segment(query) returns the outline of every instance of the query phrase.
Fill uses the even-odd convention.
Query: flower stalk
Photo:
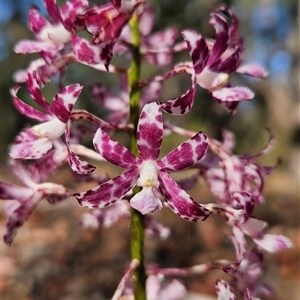
[[[140,105],[140,89],[138,85],[140,80],[141,68],[140,39],[138,16],[134,15],[130,22],[132,33],[132,60],[130,69],[128,71],[129,97],[130,117],[130,122],[133,126],[134,130],[130,134],[130,149],[134,154],[138,155],[136,134],[140,111],[139,109]],[[146,277],[144,263],[144,217],[140,212],[133,208],[131,210],[131,258],[139,260],[139,266],[134,270],[133,274],[134,296],[136,300],[141,300],[146,299]],[[140,191],[140,187],[136,187],[132,190],[134,195]]]

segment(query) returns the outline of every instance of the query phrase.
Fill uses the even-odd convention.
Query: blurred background
[[[253,154],[259,152],[267,142],[268,136],[265,128],[270,128],[276,139],[274,150],[265,157],[260,158],[261,163],[271,165],[280,157],[281,163],[275,172],[267,178],[265,188],[266,204],[255,213],[270,224],[271,232],[288,235],[295,244],[294,249],[275,255],[267,255],[268,268],[266,279],[276,290],[275,299],[299,299],[299,223],[300,118],[299,93],[299,3],[295,0],[257,0],[251,1],[187,0],[183,1],[161,0],[151,0],[157,12],[155,31],[171,26],[176,26],[181,30],[189,28],[196,30],[206,37],[214,37],[214,30],[208,23],[210,13],[221,3],[225,2],[233,6],[239,18],[240,23],[239,34],[245,38],[245,62],[259,63],[268,69],[270,75],[265,81],[242,76],[232,76],[233,85],[246,85],[255,92],[255,101],[241,103],[237,114],[232,116],[208,97],[206,93],[198,89],[195,105],[190,113],[180,119],[179,124],[188,129],[201,130],[213,137],[220,138],[222,128],[227,127],[236,134],[237,146],[235,150],[238,154]],[[121,238],[128,235],[128,220],[123,220],[115,227],[95,232],[82,229],[78,224],[78,218],[83,210],[74,200],[70,203],[59,204],[57,209],[43,203],[20,231],[12,248],[1,244],[1,292],[4,299],[108,299],[119,280],[129,257],[128,241]],[[0,48],[1,72],[0,82],[1,88],[0,150],[1,180],[10,181],[15,180],[7,167],[7,151],[15,136],[28,122],[13,106],[9,92],[13,84],[13,72],[27,67],[35,55],[15,55],[13,48],[17,41],[33,37],[27,26],[27,16],[30,5],[35,5],[45,14],[42,0],[0,0],[0,19],[1,25]],[[149,241],[147,259],[169,266],[188,266],[215,258],[223,258],[229,251],[223,235],[218,229],[221,220],[213,220],[197,226],[185,222],[168,212],[160,213],[156,216],[173,229],[173,236],[164,242]],[[80,83],[87,86],[100,81],[112,87],[117,82],[116,78],[77,65],[71,67],[66,76],[66,83]],[[168,99],[178,96],[188,88],[190,77],[181,75],[164,82],[161,99]],[[213,295],[214,280],[219,273],[186,281],[190,291]],[[85,89],[78,105],[101,113],[91,98],[89,91]],[[66,168],[54,180],[67,184],[72,179]],[[145,78],[168,69],[158,70],[148,64],[142,71]],[[189,59],[187,53],[175,54],[175,62]],[[165,147],[171,149],[179,143],[177,139],[169,139]],[[212,196],[200,182],[201,195],[208,198]],[[19,97],[30,102],[30,98],[24,89]],[[112,177],[118,171],[105,165],[106,170]],[[193,189],[194,196],[199,194],[198,189]],[[1,223],[5,222],[5,216],[1,215]],[[96,3],[103,3],[107,1],[90,1]],[[51,89],[45,95],[53,93]]]

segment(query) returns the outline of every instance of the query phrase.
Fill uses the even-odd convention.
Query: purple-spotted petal
[[[207,66],[209,66],[220,59],[221,55],[224,53],[227,48],[229,42],[228,25],[226,21],[218,14],[216,13],[212,13],[211,15],[213,20],[213,24],[216,30],[216,39],[211,50],[210,56],[207,63]]]
[[[71,126],[70,122],[68,122],[66,128],[66,133],[65,131],[66,138],[66,142],[68,154],[68,160],[69,164],[73,171],[79,174],[88,174],[94,171],[95,169],[95,167],[87,162],[78,157],[76,154],[74,154],[72,150],[69,142],[70,132],[70,126]]]
[[[193,105],[195,96],[196,88],[196,78],[195,74],[192,74],[192,84],[190,88],[182,95],[174,99],[166,101],[160,104],[162,108],[166,113],[171,114],[178,115],[182,115],[188,112],[189,112]]]
[[[139,121],[137,129],[137,145],[140,156],[142,160],[156,160],[159,155],[163,134],[163,128],[162,113],[160,105],[156,102],[152,102],[145,105],[140,115]]]
[[[121,144],[114,140],[108,135],[100,128],[97,131],[93,140],[94,146],[97,152],[107,160],[113,164],[127,169],[132,169],[137,168],[142,162],[134,154]]]
[[[73,35],[72,37],[72,41],[74,52],[76,56],[79,61],[88,64],[96,64],[103,63],[106,65],[108,65],[112,57],[112,53],[110,47],[108,46],[103,47],[102,45],[93,45],[89,43],[90,42],[86,40],[77,36]]]
[[[10,150],[10,157],[14,159],[36,159],[40,158],[49,151],[52,147],[52,141],[45,137],[41,138],[38,134],[36,134],[32,127],[24,130],[20,133],[19,133],[14,142]]]
[[[256,64],[244,64],[237,68],[236,72],[244,74],[249,76],[261,78],[265,78],[268,76],[268,72],[263,66]]]
[[[212,91],[212,93],[213,97],[221,101],[231,102],[245,100],[251,100],[254,98],[254,94],[249,88],[245,87],[227,87],[219,89]]]
[[[218,298],[216,299],[221,300],[235,300],[236,298],[231,289],[229,285],[226,281],[217,279],[215,287]]]
[[[31,7],[29,12],[29,16],[28,20],[30,29],[35,33],[37,33],[45,26],[49,24],[49,23],[44,17],[39,14],[39,10],[35,7]]]
[[[183,190],[176,183],[166,172],[159,172],[160,188],[161,192],[164,197],[166,202],[172,211],[178,215],[182,218],[187,220],[196,222],[205,220],[211,213],[210,211],[206,209],[196,202]]]
[[[206,65],[209,55],[209,51],[205,41],[200,34],[199,35],[196,31],[190,30],[185,30],[181,33],[186,42],[189,50],[194,69],[196,75],[201,73]]]
[[[62,23],[63,21],[61,17],[61,15],[58,7],[56,3],[56,0],[44,0],[44,1],[47,11],[49,14],[53,19],[55,21],[59,23]]]
[[[10,246],[12,243],[14,238],[17,233],[18,229],[22,226],[34,210],[41,199],[42,195],[42,193],[40,193],[36,192],[33,196],[26,201],[22,202],[16,209],[9,217],[6,222],[4,226],[3,234],[4,240],[5,243]]]
[[[197,162],[203,157],[206,152],[208,148],[208,144],[206,135],[200,132],[193,137],[187,141],[182,143],[176,148],[169,153],[163,158],[157,162],[157,166],[162,170],[167,171],[176,171],[185,169],[193,165]]]
[[[73,107],[78,97],[81,92],[83,87],[79,84],[73,84],[63,88],[55,97],[52,104],[51,109],[53,113],[61,122],[66,123],[68,122]]]
[[[75,20],[76,20],[77,15],[78,15],[89,5],[89,1],[87,0],[71,0],[73,1],[68,1],[63,4],[60,10],[60,14],[63,21],[65,27],[70,31],[73,29]]]
[[[37,68],[40,67],[40,61],[37,60],[32,62],[28,70],[27,79],[26,83],[28,91],[37,104],[39,104],[47,113],[51,114],[51,111],[49,103],[46,100],[42,94],[41,89],[38,83],[38,79]]]
[[[45,114],[25,103],[20,99],[16,95],[20,87],[19,86],[15,86],[10,91],[12,96],[14,105],[15,105],[19,112],[29,118],[42,122],[49,120],[49,116]]]
[[[73,194],[82,206],[93,209],[97,208],[101,208],[109,206],[113,204],[117,201],[122,199],[130,190],[134,186],[137,179],[139,173],[138,169],[136,169],[127,171],[120,175],[86,192]]]
[[[24,54],[39,53],[45,51],[52,51],[50,50],[58,49],[57,46],[48,42],[40,41],[24,40],[22,40],[16,44],[14,48],[15,53],[20,54]]]

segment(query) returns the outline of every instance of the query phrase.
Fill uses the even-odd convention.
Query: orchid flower
[[[41,54],[44,59],[50,64],[57,52],[63,48],[65,44],[71,41],[72,34],[74,30],[76,18],[90,3],[86,0],[67,1],[59,10],[55,0],[45,0],[45,5],[48,12],[54,21],[52,23],[39,14],[38,8],[32,7],[29,14],[29,26],[35,35],[36,41],[26,40],[20,41],[15,47],[15,52],[19,54],[25,54],[37,52]]]
[[[234,11],[224,6],[222,6],[211,14],[211,23],[214,27],[216,31],[216,40],[206,39],[194,30],[186,30],[182,31],[182,35],[185,41],[192,61],[180,63],[163,75],[159,75],[149,80],[143,81],[141,85],[147,84],[152,81],[161,81],[180,73],[187,73],[192,75],[192,81],[208,91],[208,93],[226,109],[231,113],[235,113],[237,109],[238,101],[245,100],[250,100],[254,98],[254,94],[248,87],[231,87],[229,81],[230,74],[237,72],[251,76],[263,78],[267,77],[267,71],[262,67],[256,64],[252,64],[242,65],[243,43],[243,39],[237,36],[238,21]],[[226,14],[231,18],[232,22],[224,17]]]
[[[15,86],[11,91],[14,103],[17,109],[24,115],[30,118],[42,122],[32,127],[24,129],[16,138],[11,148],[10,156],[15,159],[36,159],[40,158],[48,152],[53,146],[53,141],[59,138],[64,134],[68,152],[69,163],[74,172],[85,174],[92,172],[95,168],[75,155],[70,147],[69,138],[71,127],[71,122],[78,120],[87,120],[99,126],[107,128],[114,127],[90,113],[83,110],[73,110],[73,106],[82,90],[82,86],[78,84],[74,84],[64,87],[54,98],[52,104],[48,103],[42,94],[37,78],[38,78],[37,69],[38,65],[32,64],[28,72],[27,79],[27,88],[30,94],[37,104],[43,108],[46,112],[46,114],[30,106],[22,101],[17,95],[17,91],[19,90],[19,86]]]
[[[118,95],[108,89],[100,83],[95,85],[91,88],[91,92],[93,95],[96,101],[104,107],[111,111],[106,120],[113,124],[127,124],[129,121],[129,97],[127,76],[124,74],[120,74],[120,89]],[[160,83],[156,82],[152,82],[142,90],[141,94],[140,105],[141,109],[146,103],[156,101],[161,91],[161,87]]]
[[[73,106],[82,90],[82,86],[78,84],[69,85],[62,90],[55,96],[51,105],[46,101],[34,79],[35,73],[33,72],[32,74],[28,73],[30,93],[34,99],[47,113],[43,113],[25,103],[17,96],[18,86],[15,86],[11,91],[14,103],[18,110],[23,114],[28,117],[41,122],[41,123],[30,128],[27,128],[18,135],[11,149],[10,156],[15,159],[38,159],[47,153],[53,147],[53,141],[61,136],[65,133],[70,117]]]
[[[180,145],[160,160],[157,160],[159,154],[162,141],[163,131],[162,114],[160,106],[156,102],[152,102],[145,105],[141,113],[137,130],[137,146],[141,158],[138,158],[126,148],[111,138],[100,128],[97,132],[94,138],[94,144],[96,151],[100,153],[106,160],[116,165],[127,169],[124,173],[86,192],[74,194],[81,205],[90,208],[100,208],[108,206],[123,198],[128,191],[135,185],[142,187],[142,190],[133,197],[130,201],[130,205],[141,212],[142,214],[146,214],[162,208],[162,204],[159,198],[160,192],[164,198],[166,203],[176,214],[185,219],[192,221],[198,221],[206,219],[209,215],[208,211],[202,208],[202,206],[196,202],[183,190],[179,187],[169,175],[167,171],[176,171],[185,169],[191,166],[201,159],[207,150],[206,136],[200,132],[190,139]]]
[[[49,169],[51,172],[53,167],[58,166],[60,162],[52,160],[52,168],[48,168],[45,160],[43,158],[42,161],[36,163],[36,161],[31,165],[28,166],[19,160],[11,160],[12,167],[15,174],[24,185],[25,186],[18,186],[10,183],[0,182],[0,199],[6,201],[5,209],[9,216],[4,226],[4,240],[7,245],[11,245],[18,230],[25,222],[42,199],[45,198],[48,202],[52,204],[67,198],[71,195],[67,188],[61,185],[49,182],[44,182],[44,178],[50,174]]]

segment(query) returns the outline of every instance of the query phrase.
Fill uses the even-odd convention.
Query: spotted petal
[[[113,164],[127,169],[131,169],[136,168],[142,163],[134,154],[121,144],[111,138],[100,128],[97,131],[93,140],[94,146],[97,152],[107,160]]]
[[[156,160],[159,155],[163,134],[163,128],[162,113],[160,105],[155,102],[153,102],[145,105],[140,115],[139,121],[137,129],[137,145],[140,156],[143,160]]]
[[[227,48],[229,42],[228,25],[226,21],[218,14],[216,13],[212,13],[211,16],[212,16],[213,24],[216,30],[216,39],[214,44],[211,50],[211,53],[208,61],[207,64],[209,66],[213,63],[219,60],[221,56],[225,51]]]
[[[189,112],[193,105],[195,96],[196,88],[196,77],[193,73],[192,76],[192,84],[190,88],[182,95],[174,99],[169,100],[162,103],[161,104],[162,109],[167,113],[170,114],[178,115],[182,115],[188,112]]]
[[[73,107],[78,97],[81,92],[83,87],[79,84],[73,84],[63,88],[55,97],[52,104],[51,109],[53,113],[61,122],[66,123],[68,122]]]
[[[136,169],[127,171],[120,175],[86,192],[73,194],[82,206],[93,209],[97,208],[101,208],[109,206],[113,204],[117,201],[122,199],[130,190],[134,186],[139,173],[138,169]]]
[[[221,101],[231,102],[236,101],[246,100],[250,100],[254,98],[254,94],[249,88],[245,87],[228,87],[224,88],[218,89],[212,92],[213,97]]]
[[[209,55],[209,51],[205,41],[200,34],[199,35],[196,31],[190,30],[183,30],[182,35],[185,40],[187,44],[190,55],[192,60],[195,73],[196,74],[200,74],[203,70],[206,65]]]
[[[65,131],[66,137],[66,142],[68,154],[68,158],[69,164],[73,171],[79,174],[88,174],[94,171],[95,169],[95,167],[79,157],[72,151],[71,146],[69,142],[70,132],[70,122],[68,122],[66,128],[66,133]]]
[[[22,131],[16,138],[10,150],[10,157],[14,159],[36,159],[40,158],[49,151],[52,147],[52,143],[49,139],[44,137],[42,138],[35,132],[33,128],[29,128]]]
[[[37,68],[40,67],[40,61],[36,60],[31,63],[31,64],[28,70],[27,79],[26,83],[28,91],[37,104],[41,106],[47,113],[51,114],[51,111],[49,103],[46,100],[42,94],[41,89],[38,83],[38,79]]]
[[[44,113],[43,113],[36,109],[25,103],[16,95],[20,87],[19,86],[15,86],[10,90],[13,100],[14,104],[20,113],[31,119],[36,120],[42,122],[49,120],[49,116],[48,116]]]
[[[24,54],[39,53],[43,51],[49,51],[55,49],[57,49],[57,46],[53,44],[47,42],[39,41],[25,40],[21,40],[15,45],[14,50],[17,54]]]
[[[104,47],[101,45],[93,45],[89,43],[90,42],[86,40],[77,36],[73,35],[72,37],[72,41],[74,52],[78,60],[86,64],[96,64],[103,63],[107,66],[111,60],[112,56],[111,48],[107,46],[108,47]]]
[[[40,14],[38,9],[35,7],[31,7],[29,13],[29,21],[28,19],[30,29],[35,33],[37,33],[45,26],[49,24],[47,20]]]
[[[256,64],[246,64],[242,65],[235,71],[249,76],[261,78],[265,78],[268,76],[268,72],[265,68],[260,65]]]
[[[41,200],[42,194],[37,192],[30,198],[26,201],[20,204],[11,215],[10,215],[5,224],[3,232],[4,240],[5,243],[10,246],[12,243],[14,238],[17,233],[18,229],[22,226],[31,214],[36,207],[40,200]]]
[[[60,10],[60,14],[63,21],[64,25],[67,29],[71,31],[73,29],[74,23],[76,20],[76,16],[80,14],[89,4],[88,0],[71,0],[73,1],[68,1],[63,4]]]
[[[196,202],[183,190],[176,183],[166,172],[160,171],[159,174],[160,185],[160,189],[168,206],[178,215],[182,218],[187,220],[196,222],[205,220],[211,213],[210,211],[204,208]]]
[[[193,137],[187,141],[182,143],[176,148],[169,153],[163,158],[157,162],[158,167],[162,170],[167,171],[176,171],[185,169],[193,165],[201,159],[207,151],[208,147],[207,137],[201,131]]]
[[[218,298],[216,299],[221,300],[235,300],[236,298],[231,289],[229,285],[226,281],[217,279],[215,287]]]

